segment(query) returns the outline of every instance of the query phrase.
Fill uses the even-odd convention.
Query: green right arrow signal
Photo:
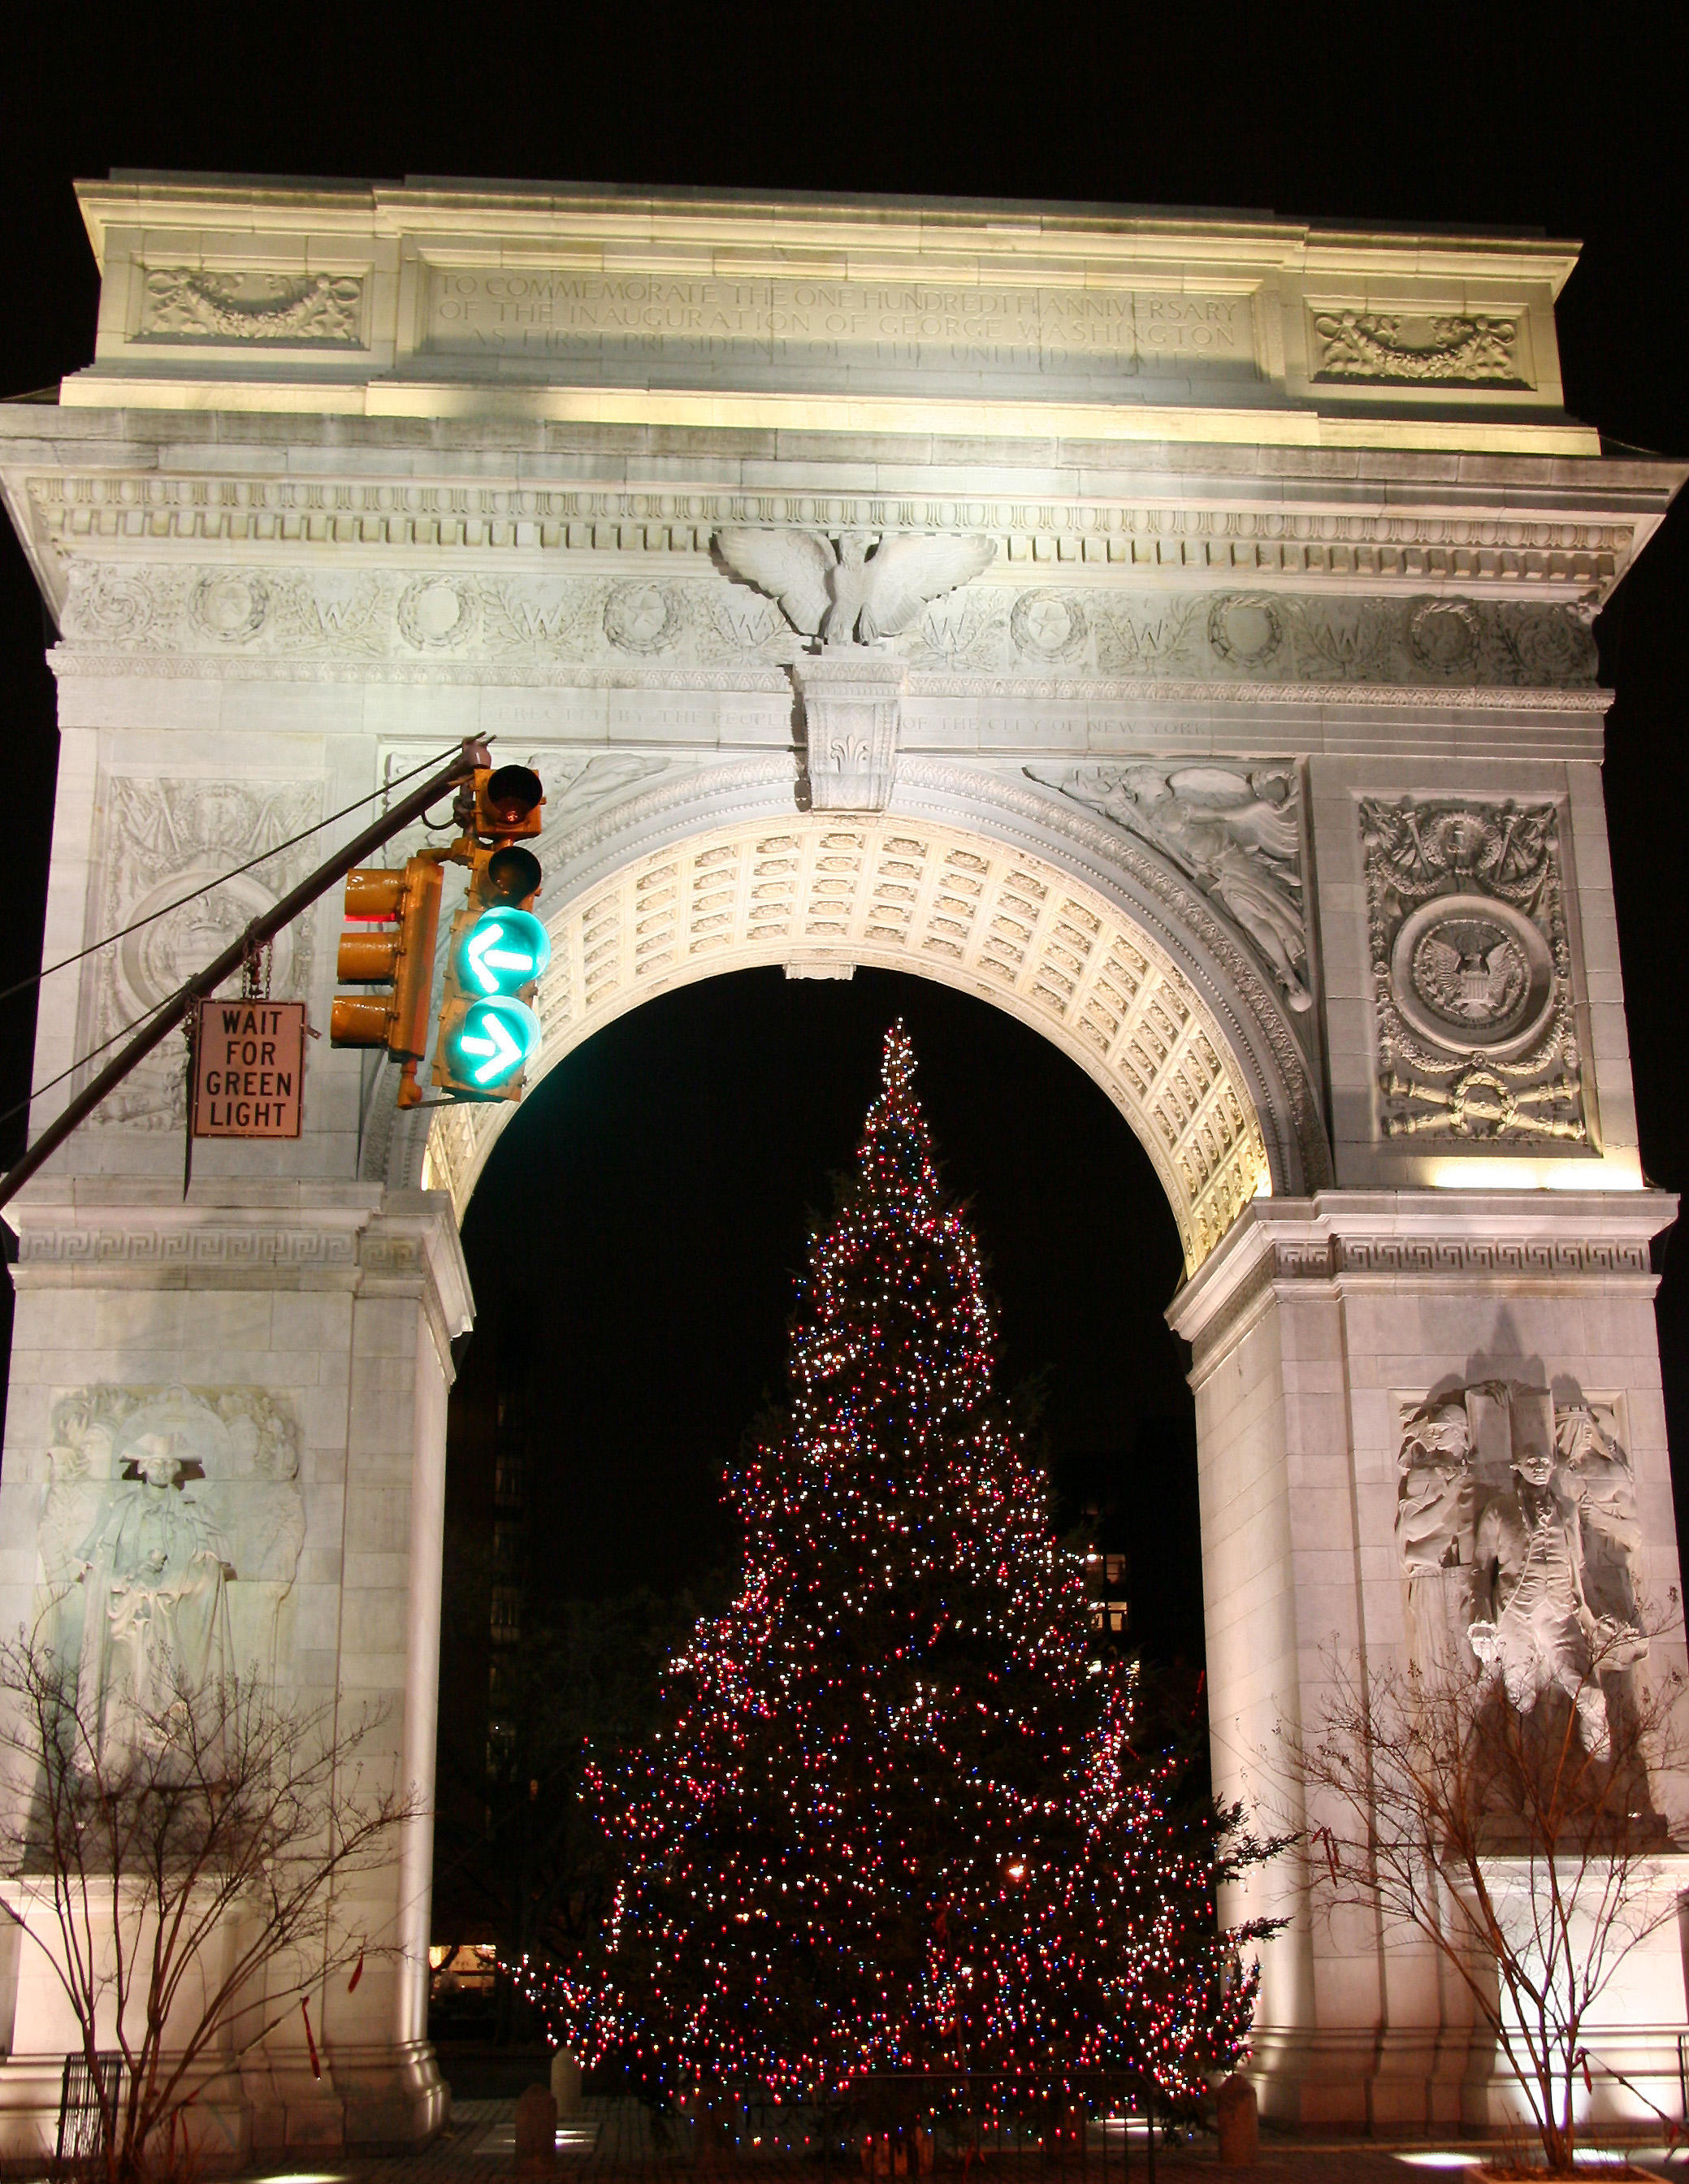
[[[503,994],[472,1002],[448,1041],[449,1067],[460,1081],[488,1091],[497,1090],[521,1071],[540,1041],[541,1028],[537,1014],[524,1004]]]
[[[532,914],[516,908],[502,907],[487,911],[473,926],[460,946],[460,973],[461,983],[469,992],[485,997],[512,994],[533,983],[545,971],[551,953],[549,936],[542,922]]]

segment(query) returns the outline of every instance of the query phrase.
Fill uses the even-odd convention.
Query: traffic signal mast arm
[[[484,743],[468,738],[455,758],[401,800],[246,928],[231,945],[178,989],[137,1034],[68,1105],[0,1181],[0,1206],[7,1203],[141,1060],[155,1049],[202,999],[207,998],[276,934],[372,853],[387,844],[448,792],[485,776],[490,760]]]

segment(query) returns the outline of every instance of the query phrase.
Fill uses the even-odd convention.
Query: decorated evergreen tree
[[[1189,2098],[1241,2052],[1255,1989],[1238,1953],[1259,1930],[1217,1934],[1212,1904],[1221,1836],[1207,1812],[1172,1813],[1183,1762],[1133,1748],[1131,1673],[1096,1663],[1078,1565],[1056,1542],[1045,1485],[991,1389],[995,1339],[975,1238],[939,1190],[903,1027],[886,1034],[882,1086],[832,1227],[814,1240],[792,1334],[790,1409],[729,1478],[746,1540],[739,1594],[672,1665],[663,1729],[649,1752],[601,1766],[592,1780],[600,1823],[622,1847],[623,1875],[601,1953],[532,1981],[557,2034],[592,2062],[614,2049],[654,2092],[725,2078],[787,2089],[840,2086],[867,2069],[967,2069],[1049,2083],[1051,2070],[1123,2063],[1151,2069],[1168,2097]]]

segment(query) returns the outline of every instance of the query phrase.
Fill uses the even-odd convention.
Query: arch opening
[[[905,815],[794,814],[739,819],[651,849],[580,887],[547,918],[554,956],[537,995],[544,1040],[530,1086],[599,1028],[655,994],[729,970],[780,964],[792,975],[840,975],[856,964],[916,973],[977,995],[1040,1031],[1098,1082],[1146,1150],[1174,1215],[1188,1274],[1201,1263],[1248,1201],[1274,1187],[1266,1132],[1246,1075],[1214,1011],[1172,953],[1099,889],[1045,857],[956,826]],[[421,1167],[425,1185],[449,1191],[460,1217],[495,1140],[515,1109],[505,1105],[445,1109],[432,1119]]]

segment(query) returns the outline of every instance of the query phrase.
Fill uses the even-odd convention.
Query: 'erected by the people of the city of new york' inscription
[[[924,281],[701,278],[541,269],[434,268],[429,270],[425,341],[429,351],[547,363],[697,365],[761,377],[778,366],[841,365],[866,372],[1011,370],[1067,376],[1257,376],[1251,298],[1242,294],[1160,293],[1123,289],[939,284]]]

